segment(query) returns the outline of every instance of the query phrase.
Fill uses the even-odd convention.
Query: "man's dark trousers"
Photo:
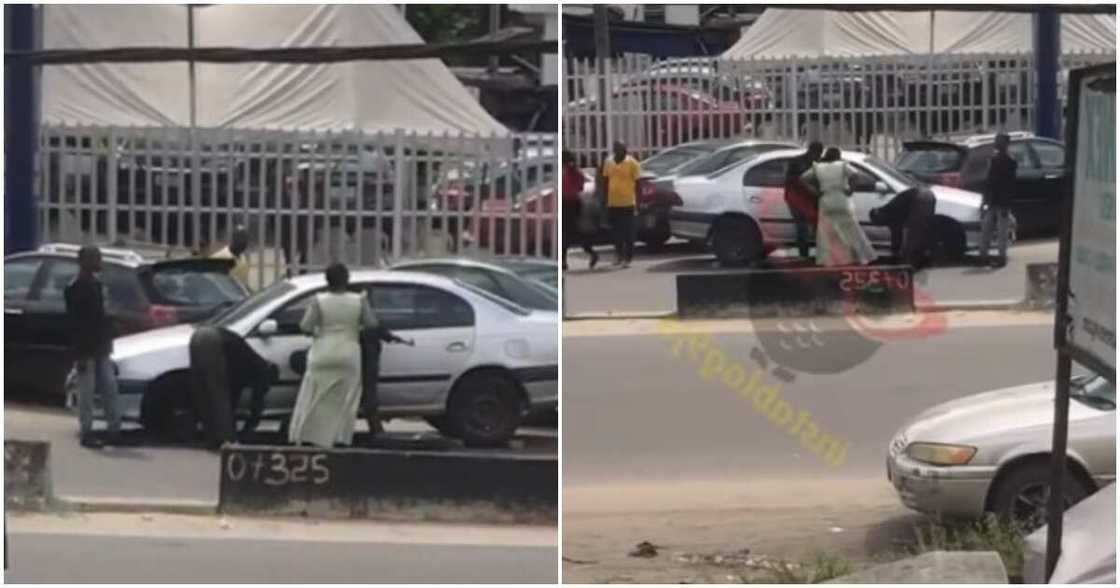
[[[613,207],[608,208],[609,219],[615,241],[616,253],[620,262],[627,263],[632,262],[636,227],[635,207],[631,206]]]

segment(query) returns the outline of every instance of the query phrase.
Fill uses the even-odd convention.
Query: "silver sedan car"
[[[1016,519],[1030,530],[1045,522],[1045,506],[1048,499],[1054,390],[1053,382],[1043,382],[965,397],[930,408],[903,426],[889,442],[886,474],[905,505],[920,512],[951,517],[978,518],[988,511]],[[1116,439],[1115,388],[1109,381],[1095,376],[1078,376],[1072,380],[1069,426],[1067,507],[1115,479]]]

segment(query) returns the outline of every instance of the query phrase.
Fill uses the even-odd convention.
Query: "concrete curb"
[[[961,311],[965,312],[978,311],[1012,311],[1045,310],[1030,306],[1023,300],[1006,299],[1006,300],[960,301],[916,305],[914,312],[920,312],[933,313]],[[582,313],[572,316],[564,317],[562,321],[625,320],[670,319],[679,320],[709,320],[704,318],[690,319],[681,317],[677,312],[638,313],[627,313],[623,312],[615,313]]]
[[[59,496],[53,501],[51,510],[66,512],[132,514],[151,513],[185,515],[210,516],[218,514],[218,502],[183,499],[171,499],[167,500],[119,497],[97,497]]]

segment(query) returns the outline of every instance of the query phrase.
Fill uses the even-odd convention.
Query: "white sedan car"
[[[888,443],[887,476],[905,505],[923,513],[973,519],[991,511],[1022,522],[1027,529],[1034,529],[1045,521],[1045,508],[1048,501],[1054,405],[1054,383],[1050,381],[983,393],[947,402],[926,410],[904,425]],[[1115,387],[1105,379],[1094,376],[1079,376],[1072,379],[1069,419],[1067,506],[1074,503],[1115,480],[1116,440]]]
[[[558,320],[556,312],[531,311],[470,285],[441,276],[401,271],[356,270],[351,273],[351,285],[367,292],[381,324],[401,337],[413,340],[415,346],[384,345],[381,358],[379,397],[384,417],[425,417],[445,431],[474,444],[500,443],[511,436],[528,410],[556,407],[558,395]],[[280,379],[267,395],[264,416],[281,419],[292,412],[300,381],[292,356],[308,350],[312,339],[297,327],[313,295],[326,290],[324,274],[316,273],[280,281],[211,319],[210,323],[240,335],[260,355],[280,368]],[[116,339],[112,359],[117,369],[124,414],[158,433],[176,425],[191,407],[189,344],[195,326],[180,325]]]
[[[771,250],[796,243],[795,229],[789,209],[784,199],[786,169],[790,160],[803,154],[804,149],[769,151],[703,176],[679,177],[672,184],[682,203],[670,211],[671,235],[697,242],[709,243],[723,265],[739,265],[763,258]],[[858,219],[873,244],[890,245],[890,228],[871,224],[870,211],[887,203],[897,194],[919,185],[917,181],[901,172],[891,164],[871,155],[846,150],[841,156],[857,171],[856,190],[852,197]],[[934,234],[935,255],[957,259],[979,244],[982,198],[980,194],[943,186],[930,186],[936,200]]]

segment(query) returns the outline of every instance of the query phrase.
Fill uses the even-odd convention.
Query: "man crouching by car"
[[[110,358],[113,344],[113,326],[105,310],[103,285],[95,274],[101,270],[101,252],[96,246],[85,246],[78,251],[79,275],[66,287],[64,295],[67,316],[71,329],[70,339],[76,362],[79,409],[80,443],[85,448],[99,448],[105,444],[119,444],[121,419],[116,378]],[[100,396],[107,422],[107,437],[97,438],[93,432],[94,396]]]

